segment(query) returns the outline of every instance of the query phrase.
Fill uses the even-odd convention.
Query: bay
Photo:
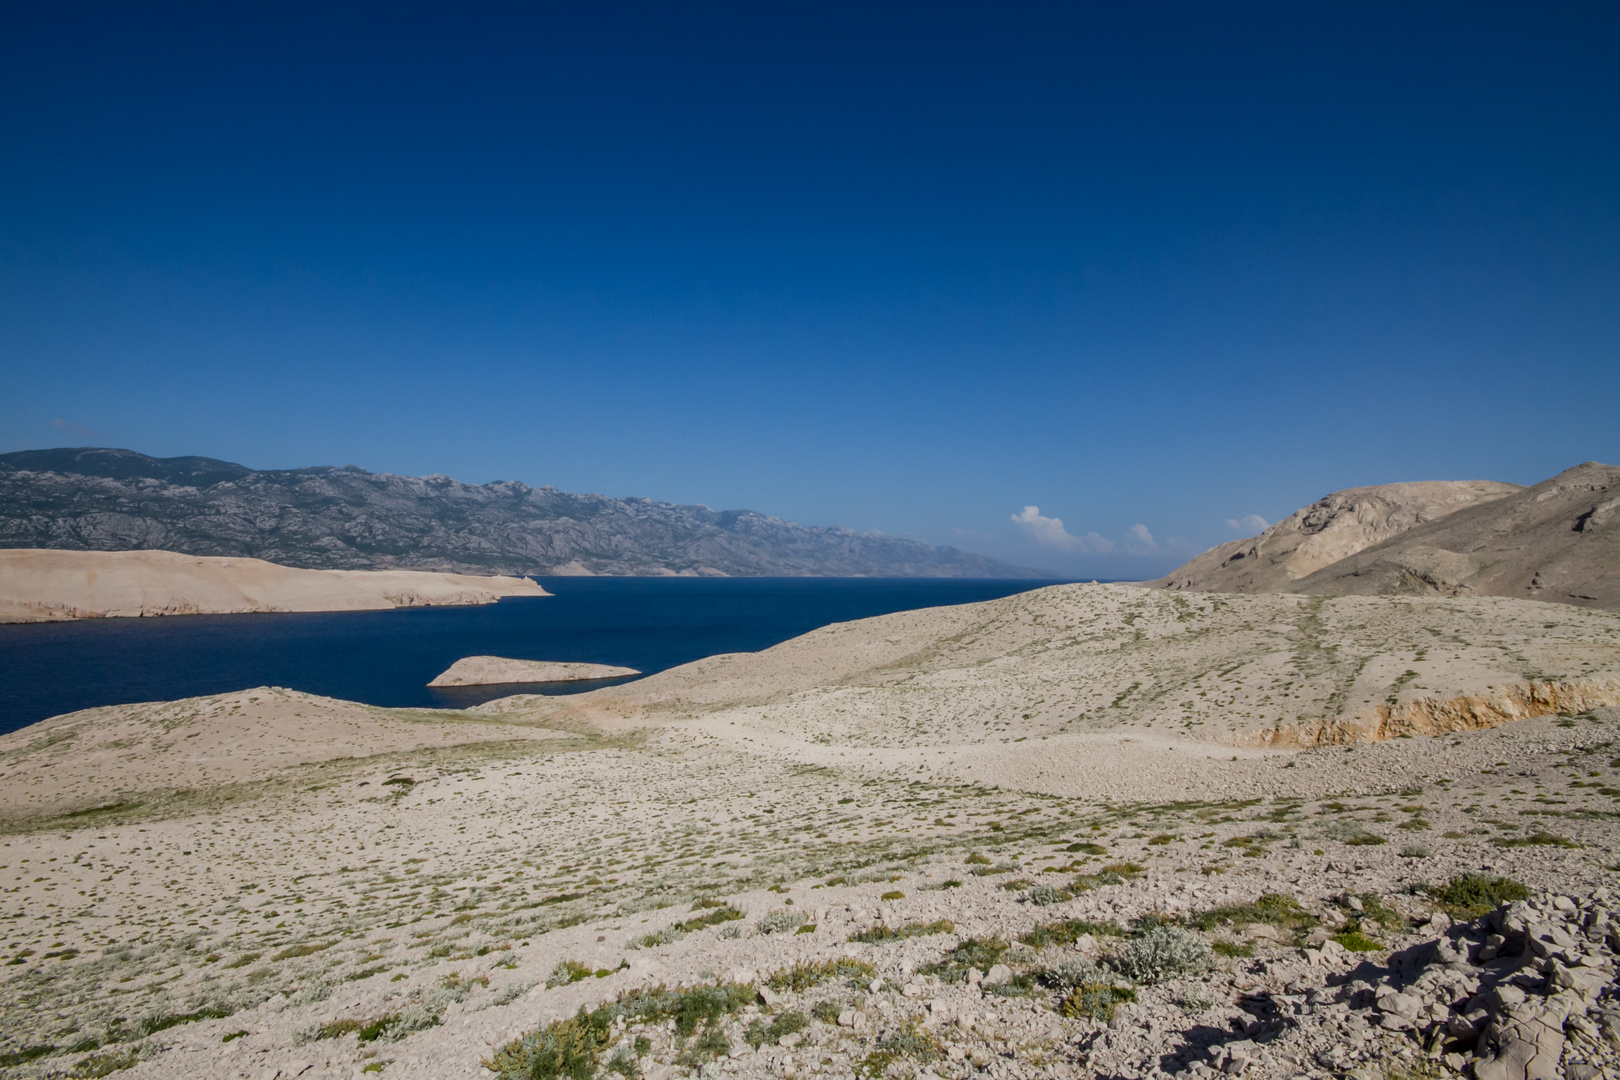
[[[776,578],[540,578],[552,597],[505,599],[494,605],[367,612],[173,616],[0,626],[0,734],[51,716],[96,706],[189,697],[270,685],[389,707],[465,707],[514,692],[573,693],[600,686],[601,682],[428,689],[425,684],[459,658],[472,655],[624,665],[649,674],[718,653],[758,651],[827,624],[917,608],[989,600],[1054,583],[1048,580]]]

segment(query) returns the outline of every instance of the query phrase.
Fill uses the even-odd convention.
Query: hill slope
[[[841,528],[806,527],[757,513],[569,493],[512,482],[472,485],[441,476],[418,478],[374,473],[352,466],[256,471],[232,463],[197,457],[158,459],[126,450],[83,448],[0,454],[0,547],[93,550],[161,549],[195,555],[250,557],[308,569],[419,569],[488,574],[1035,577],[1048,575],[946,547]]]
[[[1523,491],[1486,504],[1468,507],[1373,546],[1304,577],[1294,587],[1299,591],[1324,595],[1413,593],[1418,594],[1512,596],[1620,610],[1620,467],[1587,462]]]
[[[1230,542],[1204,553],[1152,585],[1167,589],[1212,592],[1288,591],[1322,595],[1375,595],[1506,596],[1620,610],[1620,467],[1587,462],[1530,488],[1484,481],[1396,484],[1336,491],[1250,539]]]

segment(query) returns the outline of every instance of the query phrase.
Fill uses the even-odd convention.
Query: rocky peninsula
[[[490,604],[503,597],[539,597],[551,595],[530,579],[412,571],[344,571],[296,569],[256,559],[191,556],[167,551],[79,551],[0,548],[0,622],[35,622],[92,618],[266,612],[319,612],[373,610],[421,606]]]
[[[632,668],[590,663],[531,661],[489,656],[463,657],[426,685],[433,687],[511,684],[599,680],[639,675],[640,671]]]

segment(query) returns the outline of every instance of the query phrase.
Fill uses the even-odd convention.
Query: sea
[[[629,666],[647,675],[709,655],[760,650],[828,624],[912,609],[990,600],[1053,584],[1052,580],[813,578],[562,578],[538,578],[553,597],[507,598],[491,605],[332,613],[274,613],[97,619],[62,623],[0,625],[0,734],[49,717],[91,707],[213,694],[267,685],[390,707],[464,708],[513,693],[575,693],[624,680],[430,689],[425,684],[461,657],[474,655]]]

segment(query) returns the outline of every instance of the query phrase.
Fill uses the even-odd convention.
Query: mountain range
[[[374,472],[351,466],[261,470],[207,457],[156,458],[123,449],[67,448],[0,454],[0,547],[114,551],[156,549],[206,556],[244,556],[307,569],[409,569],[514,575],[849,576],[1039,578],[1054,576],[952,548],[876,533],[833,527],[808,527],[750,511],[571,493],[509,481],[475,485],[438,475],[419,478]]]

